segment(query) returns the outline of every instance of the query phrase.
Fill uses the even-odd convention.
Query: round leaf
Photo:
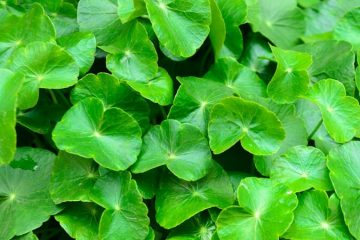
[[[236,142],[241,141],[243,148],[251,153],[258,155],[269,155],[274,153],[279,150],[281,144],[285,137],[285,133],[281,123],[275,115],[264,107],[254,102],[248,101],[235,97],[230,97],[223,100],[218,104],[214,106],[213,111],[211,112],[209,124],[209,131],[210,147],[216,155],[232,147]]]
[[[326,164],[326,156],[318,149],[313,147],[303,146],[297,146],[291,148],[282,155],[275,159],[270,174],[271,178],[288,186],[292,191],[297,192],[304,191],[313,187],[314,188],[320,190],[332,190],[332,185],[329,178],[329,173]]]
[[[239,206],[234,206],[224,209],[220,214],[216,222],[218,235],[221,240],[245,239],[243,240],[252,239],[277,240],[286,230],[290,225],[294,217],[293,212],[297,205],[297,199],[295,193],[288,193],[288,189],[283,185],[268,179],[255,178],[251,177],[242,180],[237,191]]]
[[[162,122],[160,126],[155,126],[149,130],[147,134],[144,137],[142,149],[138,160],[131,169],[135,173],[141,173],[160,166],[165,165],[173,174],[182,179],[189,181],[195,181],[205,176],[208,172],[212,165],[212,159],[210,150],[206,139],[200,131],[200,130],[190,124],[183,124],[175,120],[170,119]]]
[[[140,151],[141,145],[141,130],[137,122],[129,114],[118,108],[110,108],[106,109],[102,101],[96,98],[87,98],[79,102],[69,109],[60,122],[56,125],[52,136],[55,143],[59,149],[87,158],[92,158],[102,166],[114,170],[123,170],[127,168],[135,162]]]
[[[189,0],[176,0],[172,1],[156,0],[145,0],[146,5],[150,20],[152,24],[154,31],[162,45],[173,55],[177,57],[191,57],[203,43],[210,32],[211,16],[211,10],[209,0],[199,0],[195,1]]]
[[[330,177],[336,192],[340,199],[341,203],[341,208],[344,215],[346,225],[348,226],[350,231],[356,238],[360,238],[360,216],[357,211],[360,207],[360,203],[359,199],[360,195],[359,189],[360,183],[360,174],[358,170],[360,167],[359,155],[360,157],[360,142],[354,141],[345,144],[337,148],[332,149],[329,154],[327,165],[330,171]]]

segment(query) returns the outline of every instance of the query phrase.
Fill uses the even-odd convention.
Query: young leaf
[[[149,130],[147,134],[144,137],[142,149],[137,162],[136,162],[132,168],[133,173],[141,173],[160,166],[165,165],[173,174],[182,179],[189,181],[194,181],[206,176],[212,165],[212,159],[210,150],[206,139],[200,131],[194,126],[190,124],[183,124],[175,120],[168,119],[162,122],[160,126],[155,126]]]
[[[320,109],[323,119],[325,127],[330,135],[336,142],[343,143],[352,139],[360,128],[360,107],[358,101],[354,98],[347,96],[344,86],[338,81],[331,79],[324,79],[313,85],[309,92],[307,98],[317,104]]]
[[[99,229],[99,238],[106,240],[114,240],[123,238],[125,235],[128,240],[141,240],[145,238],[149,231],[149,220],[147,216],[147,207],[142,201],[141,195],[138,190],[135,181],[131,179],[131,176],[129,172],[109,172],[99,178],[95,184],[91,194],[91,199],[96,203],[106,209],[105,210],[101,217]]]
[[[284,235],[286,239],[307,240],[311,235],[311,239],[317,240],[330,239],[328,240],[347,239],[352,239],[352,238],[343,220],[339,200],[334,193],[330,198],[329,198],[326,192],[313,190],[302,193],[299,198],[299,203],[294,213],[295,217],[292,225]]]
[[[48,220],[50,216],[60,211],[60,208],[56,206],[50,198],[49,187],[50,176],[55,156],[54,154],[46,150],[29,148],[18,148],[13,163],[20,162],[24,160],[30,160],[35,162],[36,166],[30,170],[25,170],[18,168],[14,168],[8,165],[0,167],[0,227],[0,239],[9,239],[16,235],[21,235],[40,227],[42,223]]]
[[[329,172],[326,166],[326,156],[319,150],[317,148],[304,146],[297,146],[291,148],[282,155],[275,159],[271,169],[271,173],[270,175],[271,179],[278,181],[289,187],[292,191],[297,192],[304,191],[313,187],[314,188],[320,190],[332,190],[332,185],[329,178]]]
[[[59,222],[62,228],[73,238],[77,240],[99,240],[98,233],[99,223],[102,210],[100,207],[92,203],[87,203],[77,202],[75,203],[67,204],[65,208],[62,212],[57,215],[55,215],[55,219]]]
[[[97,168],[98,168],[97,164],[92,161],[94,160],[79,157],[74,155],[69,154],[65,152],[60,152],[58,156],[55,160],[49,187],[51,196],[55,203],[59,204],[59,203],[67,201],[90,201],[89,194],[98,176]]]
[[[38,100],[39,94],[39,88],[54,89],[59,89],[68,87],[73,85],[77,82],[77,78],[79,74],[79,68],[71,56],[65,51],[58,46],[50,43],[38,42],[34,42],[27,45],[23,48],[18,49],[12,56],[9,67],[12,70],[24,74],[24,81],[19,93],[18,106],[22,109],[27,109],[35,106]]]
[[[271,47],[275,59],[277,62],[277,66],[276,71],[268,85],[267,90],[268,94],[275,102],[282,103],[292,103],[300,97],[306,94],[310,83],[308,74],[307,70],[312,63],[312,59],[310,54],[280,49],[281,48]]]
[[[189,0],[176,0],[171,2],[162,0],[145,0],[146,6],[154,31],[160,42],[171,54],[177,57],[189,57],[195,54],[196,50],[201,46],[210,32],[211,16],[211,10],[209,0],[199,0],[195,1]]]
[[[15,128],[16,124],[16,117],[17,95],[21,87],[23,79],[23,75],[14,73],[6,69],[0,69],[0,74],[1,78],[0,83],[0,99],[4,99],[0,101],[0,140],[0,165],[2,165],[11,162],[14,156],[16,148],[16,132]]]
[[[55,143],[59,149],[87,158],[92,158],[102,166],[114,170],[125,170],[135,162],[140,151],[141,145],[141,130],[136,120],[124,111],[118,108],[110,108],[106,109],[102,101],[96,98],[87,98],[79,102],[69,109],[60,122],[56,126],[53,132],[52,136]]]
[[[328,160],[327,165],[330,171],[330,177],[336,192],[341,202],[341,208],[344,215],[346,225],[349,227],[351,234],[357,238],[360,238],[360,217],[356,210],[360,207],[359,197],[360,175],[359,171],[356,170],[360,168],[359,154],[360,156],[360,142],[356,141],[353,141],[331,150],[328,156]]]
[[[274,153],[279,150],[281,144],[285,137],[285,133],[281,123],[275,115],[264,107],[254,102],[241,99],[237,97],[230,97],[225,99],[215,105],[211,113],[210,117],[208,133],[210,146],[214,153],[217,154],[221,153],[233,146],[236,142],[240,141],[243,148],[251,153],[258,155],[269,155]]]
[[[221,240],[245,239],[276,240],[283,234],[290,225],[294,217],[293,212],[298,202],[295,193],[288,193],[288,189],[283,185],[275,182],[269,179],[249,177],[242,180],[237,190],[239,206],[232,206],[222,210],[216,222],[218,235]]]
[[[217,164],[214,163],[209,173],[198,181],[192,182],[181,180],[169,173],[165,173],[162,179],[160,187],[157,194],[155,206],[156,210],[156,220],[164,228],[169,229],[179,225],[196,214],[206,209],[213,207],[224,208],[230,206],[233,202],[233,189],[229,178],[225,171]]]

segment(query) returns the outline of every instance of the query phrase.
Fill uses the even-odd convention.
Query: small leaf
[[[297,199],[295,193],[288,193],[288,189],[283,185],[275,182],[269,179],[250,177],[242,180],[238,188],[238,198],[239,206],[232,206],[225,209],[221,212],[216,222],[218,235],[221,240],[245,239],[274,240],[278,239],[286,230],[290,225],[294,218],[293,212],[297,205]]]
[[[155,206],[156,210],[156,220],[164,228],[169,229],[179,225],[196,214],[206,209],[213,207],[224,208],[230,206],[233,202],[233,189],[229,178],[224,170],[219,165],[214,163],[208,175],[195,182],[190,182],[179,179],[167,172],[162,178],[161,184],[157,194]]]
[[[254,102],[235,97],[228,97],[213,107],[213,111],[211,112],[209,124],[209,132],[210,146],[214,153],[217,154],[221,153],[233,146],[236,142],[241,141],[243,148],[251,153],[258,155],[269,155],[274,153],[279,150],[281,144],[285,137],[285,133],[281,123],[275,115],[264,107]]]
[[[343,143],[352,139],[360,128],[360,107],[358,102],[355,98],[347,96],[344,86],[338,81],[331,79],[324,79],[313,85],[309,92],[307,97],[316,104],[317,104],[320,109],[323,119],[325,127],[330,135],[336,142]]]
[[[156,0],[145,0],[147,10],[155,33],[161,44],[175,56],[180,57],[189,57],[195,54],[196,50],[201,46],[210,32],[211,16],[211,10],[209,0],[199,0],[195,1],[189,0],[177,0],[169,2],[170,1]]]
[[[55,143],[59,149],[87,158],[92,158],[102,166],[114,170],[124,170],[135,162],[140,151],[141,145],[141,130],[135,119],[119,108],[110,108],[106,109],[102,101],[96,98],[87,98],[79,102],[69,109],[60,122],[56,126],[53,132],[52,136]]]
[[[274,160],[270,175],[271,179],[278,181],[289,187],[292,191],[297,192],[304,191],[313,187],[313,188],[326,191],[328,190],[332,190],[332,185],[329,178],[329,172],[326,166],[326,156],[318,149],[313,147],[303,146],[297,146],[289,149],[279,157]]]
[[[131,179],[131,176],[129,172],[109,172],[98,179],[92,191],[91,198],[94,202],[106,209],[105,210],[101,217],[99,229],[99,238],[106,240],[114,240],[123,238],[125,235],[128,240],[142,240],[148,235],[149,229],[149,220],[147,216],[147,207],[142,201],[141,195],[138,190],[135,181]]]
[[[357,211],[360,207],[359,199],[360,195],[359,189],[360,183],[360,173],[356,170],[360,169],[360,163],[359,159],[360,153],[360,142],[356,141],[353,141],[331,150],[328,156],[328,160],[327,165],[330,171],[330,177],[336,193],[340,200],[341,204],[341,208],[344,215],[346,225],[348,226],[350,231],[356,238],[360,238],[360,216]]]
[[[160,126],[155,126],[149,130],[147,134],[144,137],[144,141],[140,155],[137,161],[132,168],[133,173],[141,173],[160,166],[165,165],[173,174],[182,179],[189,181],[195,181],[205,176],[208,172],[212,165],[212,159],[210,150],[206,139],[200,131],[200,130],[190,124],[183,124],[175,120],[170,119],[162,122]]]

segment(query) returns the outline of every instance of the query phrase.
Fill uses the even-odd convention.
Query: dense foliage
[[[181,240],[274,240],[278,239],[311,240],[360,239],[360,108],[359,103],[360,71],[360,0],[51,0],[0,0],[0,240],[70,239],[87,240],[151,240],[158,239]]]

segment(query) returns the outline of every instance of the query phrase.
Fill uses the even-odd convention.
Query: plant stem
[[[57,98],[56,97],[53,91],[54,90],[49,89],[49,92],[52,99],[55,104],[58,104]]]
[[[308,140],[312,139],[312,138],[321,126],[323,122],[323,119],[321,119],[310,134],[309,133]]]
[[[167,114],[163,106],[160,106],[160,109],[163,119],[167,119]]]

